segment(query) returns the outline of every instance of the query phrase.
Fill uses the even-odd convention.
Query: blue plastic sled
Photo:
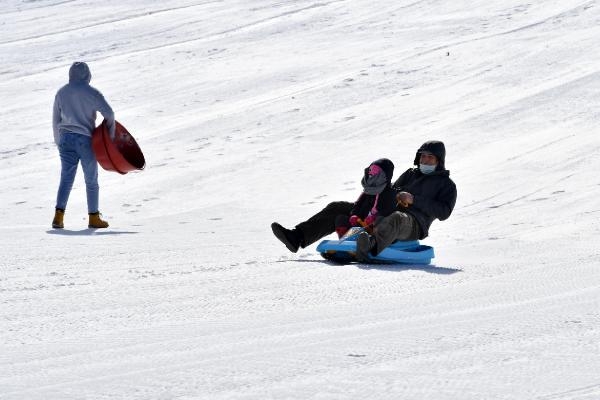
[[[432,247],[424,245],[420,245],[419,241],[397,241],[389,246],[376,256],[371,256],[365,263],[405,264],[430,264],[432,258],[434,258],[434,251]],[[356,252],[356,234],[346,239],[336,240],[324,240],[318,245],[316,250],[326,259],[336,262],[343,263],[347,263],[357,261],[355,256]]]

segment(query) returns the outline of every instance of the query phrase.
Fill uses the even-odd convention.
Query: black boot
[[[274,234],[291,252],[296,253],[301,245],[302,239],[302,234],[296,229],[290,230],[286,228],[275,222],[270,225]]]
[[[372,250],[376,248],[376,241],[374,237],[370,235],[366,232],[361,232],[358,236],[356,243],[356,255],[357,261],[361,262],[365,262],[370,260],[370,256],[372,252]]]

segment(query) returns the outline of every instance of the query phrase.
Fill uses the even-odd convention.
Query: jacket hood
[[[436,156],[438,160],[438,165],[436,171],[445,170],[445,158],[446,152],[444,143],[440,141],[432,140],[433,141],[428,141],[422,144],[418,150],[415,157],[414,164],[417,167],[420,163],[420,157],[422,152],[429,152]]]
[[[91,79],[91,74],[90,70],[88,66],[85,62],[74,62],[70,68],[69,73],[69,83],[90,83]]]
[[[385,173],[387,182],[389,183],[391,182],[394,170],[394,165],[392,161],[386,158],[382,158],[375,161],[371,163],[376,165],[380,167],[383,171]],[[365,170],[365,178],[366,176],[367,178],[369,169],[368,166]]]

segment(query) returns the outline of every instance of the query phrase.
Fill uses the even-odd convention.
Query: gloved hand
[[[369,214],[365,219],[364,221],[366,226],[368,226],[374,224],[375,220],[376,220],[377,216],[372,214]]]
[[[407,192],[401,191],[403,192],[399,192],[396,196],[396,199],[399,205],[406,208],[413,204],[414,198],[412,194]]]
[[[351,215],[349,218],[349,222],[351,226],[359,226],[359,220],[360,218],[356,215]]]

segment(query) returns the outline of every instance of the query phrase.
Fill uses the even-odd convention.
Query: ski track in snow
[[[5,129],[0,148],[0,249],[0,399],[221,399],[340,398],[589,400],[600,398],[600,297],[598,205],[600,56],[597,50],[600,10],[596,1],[524,3],[518,0],[457,2],[401,1],[248,1],[83,2],[9,0],[0,12],[0,118]],[[396,177],[411,164],[417,147],[428,138],[446,141],[448,166],[458,186],[459,200],[450,220],[434,223],[426,243],[436,248],[432,266],[337,265],[322,259],[313,245],[293,255],[273,238],[268,225],[274,220],[291,227],[334,200],[354,200],[360,192],[360,173],[371,160],[386,156],[396,163]],[[53,95],[66,81],[69,64],[80,59],[91,63],[93,85],[100,89],[145,151],[147,170],[123,176],[100,171],[101,210],[112,226],[104,231],[87,230],[85,188],[79,171],[69,202],[63,231],[49,229],[60,170],[50,125]]]

